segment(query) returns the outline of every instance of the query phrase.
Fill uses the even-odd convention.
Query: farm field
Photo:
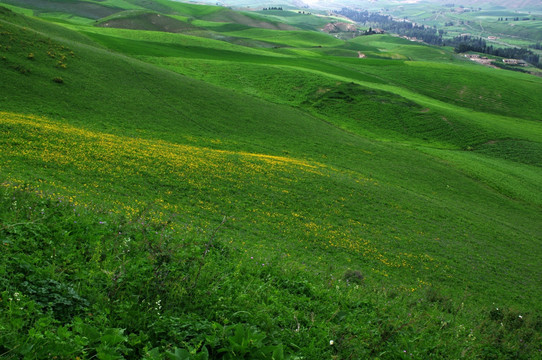
[[[0,2],[0,275],[0,358],[115,359],[413,359],[502,358],[535,359],[542,356],[542,216],[542,124],[541,77],[475,65],[448,49],[414,43],[389,35],[372,35],[343,40],[316,30],[326,17],[276,11],[238,12],[226,8],[173,2],[128,0],[60,2],[29,0]]]
[[[492,41],[495,45],[501,45],[516,46],[519,40],[529,44],[538,42],[542,40],[542,9],[512,9],[484,4],[460,7],[459,5],[452,7],[441,4],[432,4],[428,6],[417,4],[403,7],[390,7],[389,13],[398,18],[407,18],[412,21],[445,30],[448,37],[458,36],[462,34],[468,34],[484,38],[495,37]]]

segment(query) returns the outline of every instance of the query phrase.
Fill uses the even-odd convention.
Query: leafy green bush
[[[30,187],[5,182],[0,189],[0,287],[0,353],[10,358],[41,359],[55,356],[59,359],[113,359],[134,358],[157,359],[316,359],[377,358],[386,359],[479,357],[531,359],[541,348],[542,318],[538,312],[524,312],[507,308],[496,308],[480,313],[476,307],[467,307],[429,285],[417,292],[399,287],[382,288],[368,285],[360,271],[348,270],[337,277],[330,273],[324,276],[296,270],[295,263],[281,263],[281,258],[256,259],[266,253],[250,256],[222,241],[220,231],[226,220],[203,236],[198,232],[172,230],[167,223],[152,223],[139,215],[134,219],[123,218],[103,210],[74,206],[64,199],[36,192]]]

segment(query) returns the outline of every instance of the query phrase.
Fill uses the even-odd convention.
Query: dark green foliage
[[[470,352],[489,355],[489,348],[496,354],[507,354],[521,358],[534,351],[540,338],[542,319],[539,314],[497,309],[478,315],[469,311],[432,288],[428,288],[422,297],[370,287],[357,288],[363,277],[359,271],[347,270],[342,280],[327,282],[309,275],[281,269],[280,262],[266,266],[245,259],[243,254],[224,255],[220,232],[215,233],[213,250],[208,253],[199,281],[194,282],[200,263],[204,242],[168,243],[169,234],[157,224],[128,220],[37,197],[27,189],[1,191],[2,244],[3,251],[0,257],[3,290],[0,303],[3,331],[0,335],[3,351],[15,356],[30,355],[33,360],[51,352],[63,357],[102,358],[138,357],[180,359],[287,359],[289,353],[314,358],[379,356],[384,359],[397,357],[405,351],[424,358],[436,351],[435,330],[439,330],[439,341],[479,339]],[[474,330],[467,331],[465,327],[472,316],[482,316],[485,322]],[[448,343],[445,358],[462,351],[462,347]],[[422,334],[424,341],[416,340],[414,334]]]
[[[51,310],[55,319],[62,321],[68,321],[74,316],[82,313],[88,306],[88,301],[77,294],[73,288],[65,284],[63,284],[51,279],[43,279],[38,276],[31,276],[20,284],[20,290],[31,298],[38,306],[43,308],[46,311]]]
[[[507,70],[515,71],[523,73],[530,73],[530,71],[524,69],[518,66],[514,66],[503,64],[502,62],[498,61],[493,61],[492,64],[493,65],[499,68],[501,68]]]
[[[542,67],[539,56],[526,48],[506,47],[508,48],[494,48],[492,45],[488,46],[485,40],[481,38],[474,38],[470,36],[461,36],[448,41],[448,46],[455,46],[454,51],[457,53],[463,53],[471,51],[505,58],[522,59],[538,67]],[[494,66],[499,66],[503,63],[497,62],[493,62]],[[511,69],[508,67],[502,67],[505,68]]]
[[[350,269],[345,272],[344,277],[344,281],[348,283],[349,284],[355,284],[359,285],[363,284],[364,280],[364,277],[361,272],[357,270],[352,270]]]
[[[533,353],[540,353],[540,343],[542,340],[541,332],[542,328],[542,318],[537,314],[524,313],[508,308],[499,308],[495,307],[489,311],[488,317],[482,321],[479,327],[480,335],[484,342],[489,342],[488,346],[483,346],[481,350],[485,357],[490,359],[502,357],[503,356],[520,359],[529,359]]]

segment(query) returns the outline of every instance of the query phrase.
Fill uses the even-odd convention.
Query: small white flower
[[[329,343],[331,346],[334,345],[334,341],[332,340],[330,340]]]
[[[519,315],[519,318],[522,319],[523,318],[522,315]]]

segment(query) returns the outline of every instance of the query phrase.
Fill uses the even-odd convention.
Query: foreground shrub
[[[97,209],[74,206],[64,199],[33,192],[30,187],[4,183],[0,190],[0,313],[0,356],[9,359],[75,359],[295,359],[406,359],[505,358],[532,359],[539,355],[541,348],[542,318],[539,313],[501,307],[488,310],[465,304],[431,286],[414,291],[398,286],[384,287],[369,284],[360,271],[350,270],[333,273],[299,271],[297,263],[272,252],[248,254],[221,240],[221,231],[228,227],[228,219],[224,218],[203,236],[201,231],[175,227],[168,223],[156,223],[140,215],[131,220]]]

